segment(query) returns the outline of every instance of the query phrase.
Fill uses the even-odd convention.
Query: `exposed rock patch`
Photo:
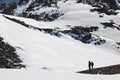
[[[17,56],[16,49],[9,44],[5,42],[4,42],[2,37],[0,37],[0,68],[6,68],[10,69],[8,68],[16,69],[25,68],[25,65],[21,64],[22,61],[18,55]]]
[[[100,45],[105,43],[106,41],[106,40],[101,38],[98,36],[96,36],[90,33],[90,32],[97,31],[99,28],[96,26],[85,27],[79,26],[75,26],[72,28],[70,29],[72,30],[66,30],[60,31],[60,30],[45,28],[47,29],[43,28],[39,28],[28,24],[22,21],[18,20],[14,18],[9,18],[11,17],[3,16],[6,18],[17,23],[22,25],[28,28],[34,29],[35,30],[44,31],[44,32],[49,34],[52,35],[59,37],[63,36],[62,35],[62,33],[70,36],[76,40],[82,41],[82,42],[87,44],[92,43],[96,45]]]
[[[109,75],[116,74],[120,74],[120,65],[111,65],[113,66],[108,66],[104,67],[96,68],[90,70],[80,71],[76,73],[79,73],[92,74],[105,74]]]

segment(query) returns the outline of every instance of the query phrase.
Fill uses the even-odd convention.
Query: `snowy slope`
[[[97,80],[95,79],[100,80],[119,80],[120,76],[120,75],[90,75],[84,74],[70,73],[60,73],[56,72],[42,71],[31,71],[17,70],[11,70],[13,71],[9,70],[2,70],[1,72],[0,70],[0,75],[1,79],[6,80],[10,80],[8,79],[13,80],[42,80],[40,79],[45,80]]]
[[[98,17],[102,14],[98,14],[97,12],[91,13],[93,12],[89,12],[91,11],[89,10],[94,8],[88,5],[80,3],[78,4],[77,5],[76,1],[72,0],[74,1],[67,1],[66,3],[60,2],[58,4],[59,8],[60,6],[60,11],[61,11],[65,14],[57,19],[57,20],[50,22],[37,21],[35,20],[23,18],[15,17],[16,19],[20,19],[20,20],[25,22],[31,25],[41,28],[54,28],[59,27],[59,28],[64,30],[65,29],[69,29],[68,25],[69,26],[72,26],[70,27],[77,26],[98,26],[100,28],[99,31],[95,32],[95,35],[96,33],[99,37],[99,35],[104,37],[104,36],[108,38],[113,39],[116,41],[114,42],[119,42],[120,40],[120,38],[113,35],[115,35],[120,34],[120,31],[116,29],[109,28],[105,29],[103,28],[104,26],[99,23],[104,22],[110,22],[110,20],[112,20],[117,24],[119,25],[120,23],[120,19],[119,21],[120,14],[116,15],[112,15],[110,16],[103,14],[102,13],[103,17],[103,18]],[[42,10],[38,10],[37,12],[40,12],[45,9],[40,9]],[[107,36],[109,34],[112,36]],[[50,11],[46,9],[48,12]],[[118,12],[120,12],[119,9]],[[48,8],[51,9],[53,8]]]
[[[107,40],[106,44],[100,46],[96,46],[91,44],[85,44],[70,37],[71,36],[65,35],[63,33],[62,37],[60,37],[52,36],[48,34],[44,34],[43,32],[37,31],[30,29],[28,29],[21,25],[6,19],[1,14],[0,17],[0,28],[1,36],[14,46],[22,48],[23,49],[18,49],[18,53],[20,54],[28,68],[33,69],[39,69],[45,67],[50,68],[48,69],[65,70],[72,71],[74,72],[78,70],[82,70],[87,69],[87,64],[88,60],[92,60],[96,63],[95,67],[105,66],[106,65],[119,64],[120,62],[119,58],[120,58],[119,50],[115,49],[114,50],[115,42],[120,42],[120,40],[119,35],[116,37],[115,35],[119,34],[120,34],[120,31],[116,29],[112,29],[110,28],[104,29],[100,22],[106,22],[110,20],[114,20],[116,22],[115,23],[119,24],[119,14],[116,16],[108,16],[104,14],[104,18],[100,18],[98,13],[91,13],[89,10],[93,7],[83,4],[78,4],[77,5],[75,1],[67,1],[66,3],[60,2],[57,4],[61,7],[60,8],[62,12],[66,13],[57,20],[50,22],[40,22],[35,20],[17,17],[9,16],[18,19],[27,23],[28,24],[41,28],[53,28],[58,27],[62,30],[66,29],[70,29],[65,25],[75,26],[78,25],[82,25],[86,26],[87,25],[98,26],[100,29],[97,31],[92,33],[92,34],[97,35]],[[112,36],[107,36],[110,35]]]
[[[115,28],[103,28],[105,27],[99,23],[104,22],[110,22],[110,20],[112,20],[117,24],[119,25],[120,23],[119,19],[120,15],[120,14],[110,16],[103,14],[101,14],[105,16],[102,18],[100,18],[98,13],[96,12],[93,13],[89,11],[91,10],[89,9],[94,8],[88,5],[79,3],[80,4],[75,3],[77,2],[73,0],[69,1],[65,2],[67,3],[59,2],[58,4],[60,8],[59,10],[63,12],[65,14],[56,20],[51,22],[36,21],[36,20],[24,18],[20,17],[10,16],[9,17],[17,19],[21,21],[23,21],[28,24],[39,28],[46,28],[53,29],[57,27],[61,30],[69,30],[71,26],[72,27],[77,26],[98,26],[100,30],[93,32],[91,32],[91,34],[99,36],[107,41],[106,42],[106,43],[102,45],[96,46],[92,44],[87,44],[83,43],[80,41],[76,40],[69,35],[61,33],[62,36],[60,37],[55,36],[45,33],[41,31],[31,29],[9,20],[2,16],[4,14],[0,14],[0,36],[4,37],[5,42],[9,43],[17,49],[17,53],[19,54],[21,59],[23,60],[23,64],[27,65],[26,66],[26,69],[20,70],[12,70],[8,71],[4,70],[0,70],[0,74],[3,80],[9,80],[4,76],[9,75],[8,78],[12,80],[21,80],[21,78],[24,80],[28,79],[31,80],[45,79],[54,80],[58,79],[61,80],[81,80],[79,79],[86,80],[97,80],[117,80],[119,79],[119,75],[110,76],[96,75],[90,75],[76,74],[75,72],[88,69],[88,65],[87,64],[89,60],[93,61],[95,64],[94,68],[95,67],[99,67],[118,64],[120,63],[120,49],[116,49],[116,42],[120,42],[120,31]],[[51,10],[51,8],[48,8],[40,10],[42,11],[46,10],[47,11]],[[25,78],[24,79],[20,76],[25,76]],[[39,10],[35,12],[39,12],[41,11]],[[38,70],[36,71],[33,70]]]
[[[120,62],[120,55],[119,55],[115,52],[110,52],[113,50],[104,50],[100,48],[96,48],[94,45],[90,45],[84,44],[71,38],[71,37],[65,35],[60,38],[55,36],[52,36],[48,34],[43,34],[45,33],[41,32],[26,28],[25,27],[20,25],[5,18],[1,15],[0,16],[0,33],[3,38],[4,36],[5,41],[8,42],[15,47],[22,47],[20,48],[22,49],[18,48],[17,51],[27,66],[26,71],[25,69],[19,70],[0,70],[1,79],[8,80],[8,79],[15,80],[22,80],[20,79],[27,80],[25,79],[34,80],[42,79],[49,80],[76,80],[74,79],[78,80],[82,79],[83,80],[90,80],[88,79],[95,80],[105,80],[103,79],[110,80],[115,80],[120,78],[119,75],[107,76],[109,75],[90,75],[74,73],[77,72],[75,71],[87,69],[87,64],[88,60],[93,60],[95,63],[95,67],[105,66],[106,65],[119,64]]]
[[[1,21],[0,24],[1,35],[12,44],[17,47],[21,47],[22,49],[23,50],[18,50],[19,55],[20,54],[24,61],[24,64],[28,65],[28,69],[39,69],[45,67],[46,67],[51,70],[64,70],[76,72],[78,70],[82,70],[87,69],[87,62],[88,60],[92,60],[96,63],[95,66],[95,67],[109,65],[115,64],[119,64],[120,62],[120,56],[116,51],[103,49],[95,46],[93,45],[88,45],[83,43],[79,41],[77,41],[66,35],[64,35],[60,38],[55,36],[52,36],[48,34],[45,34],[41,32],[30,29],[25,28],[25,27],[11,21],[4,18],[5,17],[0,16]]]

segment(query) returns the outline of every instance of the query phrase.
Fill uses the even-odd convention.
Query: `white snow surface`
[[[29,70],[31,71],[27,70],[29,71],[19,70],[0,70],[0,76],[2,80],[97,80],[95,79],[100,80],[118,80],[120,79],[120,75],[90,75],[84,74],[70,73],[66,73],[52,72],[42,70],[40,71],[35,71]]]
[[[85,44],[70,37],[70,36],[62,34],[62,37],[58,37],[49,35],[39,31],[27,28],[17,23],[11,21],[5,18],[0,13],[0,36],[2,36],[6,42],[10,43],[12,46],[16,47],[18,55],[20,55],[20,57],[23,61],[23,64],[27,65],[27,68],[22,70],[0,70],[0,78],[1,76],[3,80],[33,80],[43,79],[42,80],[91,80],[118,80],[120,77],[119,75],[108,76],[98,75],[91,75],[79,74],[75,73],[75,72],[88,69],[88,65],[87,64],[89,60],[92,60],[95,64],[94,68],[95,67],[99,67],[111,65],[118,64],[120,63],[120,52],[114,49],[112,46],[115,42],[120,42],[120,35],[120,31],[119,31],[115,29],[105,29],[101,28],[104,26],[100,25],[100,22],[108,21],[112,19],[118,24],[120,24],[119,19],[120,21],[119,17],[120,15],[114,16],[108,16],[104,14],[104,18],[99,18],[99,15],[96,13],[92,13],[88,10],[93,7],[83,4],[77,4],[73,1],[69,1],[66,3],[59,2],[60,9],[66,14],[62,16],[59,19],[52,22],[40,22],[32,19],[28,19],[19,17],[9,16],[18,19],[27,23],[28,24],[41,28],[53,28],[58,27],[62,29],[67,29],[66,25],[73,25],[71,26],[78,25],[91,25],[100,26],[100,30],[96,32],[92,33],[99,36],[107,40],[106,44],[100,46],[96,46],[91,44]],[[6,78],[6,75],[10,75],[8,76]]]
[[[120,63],[120,54],[119,54],[115,51],[113,49],[111,50],[102,49],[93,45],[91,45],[85,44],[79,41],[75,40],[70,37],[66,35],[64,35],[61,37],[52,36],[36,30],[29,29],[21,25],[6,19],[4,17],[0,16],[0,29],[1,27],[0,31],[3,38],[4,36],[4,39],[8,40],[8,43],[9,42],[16,47],[20,47],[23,49],[21,50],[19,49],[17,50],[21,57],[23,58],[24,64],[27,64],[28,69],[39,69],[43,67],[46,67],[51,69],[62,70],[66,70],[75,72],[79,70],[82,70],[87,69],[87,64],[88,60],[91,60],[95,62],[95,67],[116,64]]]

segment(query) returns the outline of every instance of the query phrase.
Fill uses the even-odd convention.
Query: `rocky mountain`
[[[104,7],[108,9],[118,9],[119,7],[117,3],[120,1],[118,0],[78,0],[77,2],[79,3],[80,2],[89,4],[96,7]]]
[[[81,3],[82,1],[82,3],[91,5],[92,6],[97,8],[91,9],[92,12],[96,11],[100,13],[104,13],[108,15],[114,15],[118,14],[114,11],[117,10],[120,8],[120,2],[119,4],[120,1],[118,0],[79,0],[76,2]]]
[[[59,5],[60,2],[62,2],[64,3],[71,0],[0,0],[0,12],[4,14],[14,15],[24,17],[30,18],[41,21],[41,20],[44,21],[52,21],[58,18],[63,15],[64,15],[64,14],[61,9]],[[114,11],[118,9],[119,9],[119,3],[120,1],[118,0],[73,0],[76,1],[78,3],[82,3],[91,5],[97,8],[91,10],[92,12],[96,11],[102,13],[104,13],[110,15],[114,15],[118,14]]]
[[[57,18],[63,14],[59,12],[60,11],[56,9],[58,8],[57,6],[57,2],[60,0],[10,0],[12,1],[6,0],[1,0],[0,3],[0,12],[4,14],[15,15],[23,17],[34,18],[32,19],[47,21],[51,21]],[[49,12],[44,11],[40,13],[38,13],[34,12],[40,9],[44,7],[44,8],[46,7],[50,8],[49,7],[55,8],[50,10],[49,11]]]
[[[21,69],[14,72],[14,70],[9,70],[6,72],[0,70],[1,77],[6,77],[2,80],[7,80],[9,76],[11,80],[24,80],[22,75],[28,78],[25,80],[35,80],[38,75],[39,79],[36,80],[50,80],[48,79],[54,80],[58,80],[55,78],[59,78],[62,80],[99,80],[97,79],[106,80],[119,80],[120,78],[119,74],[120,72],[120,34],[120,19],[119,0],[0,0],[0,58],[0,68],[5,69]],[[88,61],[92,61],[94,64],[93,69],[89,69]],[[111,75],[109,78],[109,75],[105,76],[98,74],[118,74],[116,75]],[[21,70],[23,71],[17,76],[17,73]],[[30,70],[33,73],[25,73]],[[8,72],[12,72],[7,76]],[[31,74],[29,78],[27,74]],[[37,74],[34,70],[39,72]],[[35,75],[35,78],[32,76]],[[96,74],[98,75],[91,75]]]

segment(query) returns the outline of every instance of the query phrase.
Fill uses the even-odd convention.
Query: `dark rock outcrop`
[[[105,7],[109,9],[118,9],[118,7],[115,0],[79,0],[76,2],[80,3],[80,2],[84,3],[89,4],[95,7]]]
[[[52,21],[63,15],[63,13],[61,11],[57,10],[58,9],[57,2],[60,0],[34,0],[30,2],[29,0],[14,0],[8,1],[0,0],[0,13],[11,15],[13,15],[23,17],[30,18],[41,21]],[[52,10],[48,12],[44,11],[40,13],[31,13],[34,12],[42,8],[44,7],[44,8],[48,7],[52,7],[57,8],[54,10]],[[16,10],[18,6],[21,7],[27,5],[29,2],[29,6],[23,8],[25,9],[21,12],[18,11],[17,13]]]
[[[96,8],[89,10],[92,12],[96,11],[100,13],[104,13],[108,15],[116,15],[119,13],[114,10],[116,10],[120,8],[117,4],[116,1],[117,0],[79,0],[76,2],[81,3],[88,4],[94,6],[92,7],[96,7]]]
[[[4,42],[2,37],[0,37],[0,68],[6,68],[10,69],[8,68],[16,69],[25,68],[25,65],[21,64],[22,61],[19,57],[16,52],[16,49],[9,44],[5,42]]]
[[[120,25],[113,22],[113,21],[111,22],[104,22],[100,23],[105,27],[103,28],[110,28],[120,30]]]
[[[120,74],[120,65],[111,65],[113,66],[108,66],[104,67],[96,68],[89,70],[87,70],[76,72],[79,73],[92,74],[104,74],[109,75],[116,74]]]
[[[59,37],[63,36],[62,35],[61,33],[63,33],[70,36],[75,39],[83,42],[84,43],[88,43],[86,44],[90,43],[94,43],[96,45],[100,45],[105,43],[107,41],[103,39],[98,36],[96,37],[92,37],[92,34],[89,32],[97,31],[99,28],[96,26],[85,27],[79,26],[75,26],[72,28],[70,29],[72,30],[62,30],[64,31],[59,30],[61,31],[57,30],[57,27],[56,29],[52,29],[46,28],[47,29],[43,28],[39,28],[28,24],[23,21],[17,20],[18,19],[8,17],[3,15],[4,17],[19,24],[23,25],[25,27],[36,30],[43,31],[45,33],[49,33],[47,34],[53,35]]]

